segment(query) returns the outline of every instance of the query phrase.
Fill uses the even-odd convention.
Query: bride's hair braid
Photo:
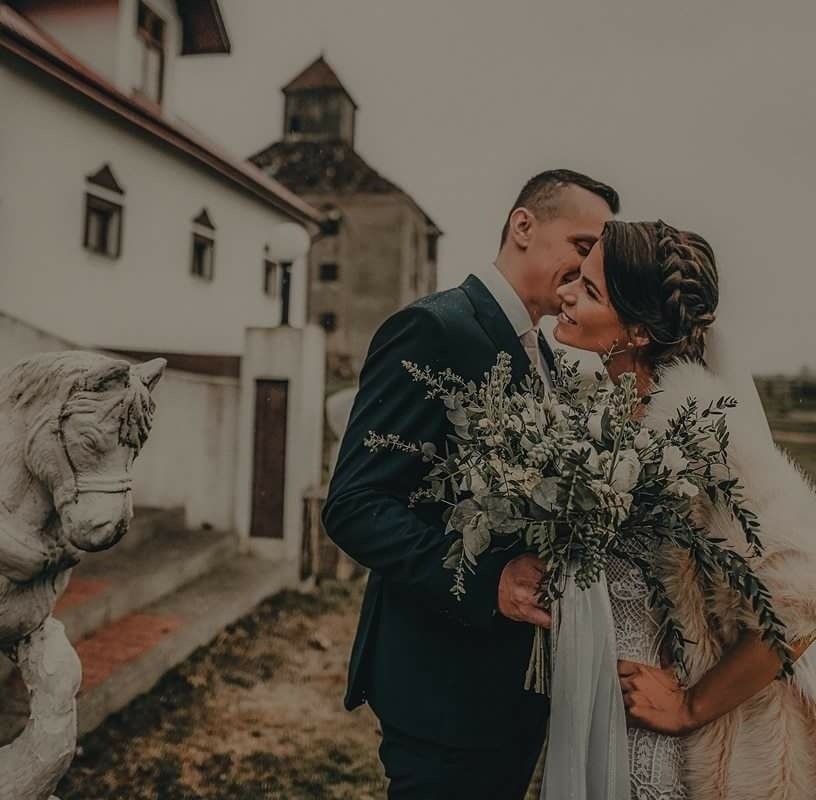
[[[714,254],[709,244],[699,234],[680,230],[660,221],[631,223],[612,221],[607,223],[600,239],[603,247],[605,276],[612,304],[626,325],[642,325],[651,341],[644,354],[656,367],[679,357],[704,361],[705,331],[713,323],[718,300],[718,279]]]

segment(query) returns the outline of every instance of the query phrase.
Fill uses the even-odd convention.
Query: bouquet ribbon
[[[622,695],[618,679],[614,623],[605,574],[587,589],[579,589],[571,575],[567,579],[563,594],[553,611],[557,630],[552,633],[555,650],[552,664],[551,709],[544,776],[540,796],[541,800],[630,800],[630,785],[627,728]]]

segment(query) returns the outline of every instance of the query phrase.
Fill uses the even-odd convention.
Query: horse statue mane
[[[136,365],[96,353],[71,351],[34,356],[0,373],[0,649],[18,666],[31,695],[31,714],[28,725],[14,741],[0,749],[0,800],[47,800],[72,761],[76,740],[76,696],[82,675],[79,660],[60,623],[51,616],[57,600],[68,584],[71,568],[79,562],[82,553],[110,548],[126,534],[133,513],[131,468],[151,430],[155,407],[151,394],[167,366],[163,358]]]

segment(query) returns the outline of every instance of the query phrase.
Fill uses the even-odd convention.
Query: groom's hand
[[[503,616],[515,621],[528,623],[547,628],[551,627],[551,616],[540,606],[540,584],[545,572],[545,563],[531,554],[525,554],[515,558],[505,566],[500,577],[498,592],[498,610]]]

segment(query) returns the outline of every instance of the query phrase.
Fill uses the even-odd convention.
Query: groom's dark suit
[[[375,334],[360,376],[360,384],[331,484],[323,518],[329,536],[346,552],[371,570],[351,659],[346,705],[349,709],[367,701],[382,722],[386,737],[381,751],[391,782],[391,798],[520,798],[542,741],[547,709],[545,698],[522,690],[531,647],[532,627],[506,619],[496,611],[499,578],[506,563],[518,554],[518,550],[482,555],[476,574],[466,576],[466,596],[459,602],[451,592],[453,573],[442,566],[452,535],[444,535],[443,506],[424,504],[408,509],[407,496],[420,486],[429,466],[416,457],[394,452],[371,453],[362,442],[369,432],[395,433],[412,442],[433,441],[444,454],[447,434],[453,432],[440,401],[425,399],[425,387],[413,381],[401,362],[407,360],[437,371],[449,368],[467,380],[480,381],[502,350],[511,355],[515,383],[527,373],[529,360],[510,321],[484,284],[472,274],[461,286],[422,299],[391,316]]]

